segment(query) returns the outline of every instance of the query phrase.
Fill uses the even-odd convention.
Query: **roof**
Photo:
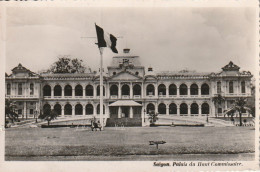
[[[209,72],[199,72],[188,70],[183,70],[179,71],[166,71],[156,72],[156,75],[159,76],[206,76],[210,74]]]
[[[142,106],[142,105],[132,100],[119,100],[117,101],[112,103],[108,106]]]

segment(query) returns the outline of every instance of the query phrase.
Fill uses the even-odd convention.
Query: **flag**
[[[116,48],[116,44],[117,38],[113,35],[108,33],[104,33],[104,30],[102,28],[95,24],[97,35],[98,43],[97,43],[99,48],[102,47],[110,47],[111,49],[114,53],[118,53],[117,49]]]

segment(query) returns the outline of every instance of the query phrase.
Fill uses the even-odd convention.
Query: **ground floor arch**
[[[83,106],[81,104],[77,104],[75,107],[75,115],[83,115]]]
[[[55,104],[54,107],[55,112],[59,115],[61,115],[62,111],[62,108],[60,104]]]
[[[85,109],[86,113],[84,114],[88,115],[92,115],[94,111],[93,105],[91,104],[87,104]]]

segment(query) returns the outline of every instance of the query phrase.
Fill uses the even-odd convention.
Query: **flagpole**
[[[101,47],[99,48],[100,52],[100,121],[102,131],[104,129],[103,118],[103,48]]]

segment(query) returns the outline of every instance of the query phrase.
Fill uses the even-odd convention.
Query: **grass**
[[[21,128],[13,129],[11,128],[6,130],[6,156],[80,156],[116,156],[139,155],[161,155],[184,154],[221,154],[254,153],[254,129],[247,127],[150,127],[152,128],[146,127],[131,127],[124,130],[117,130],[114,128],[107,128],[103,131],[92,132],[90,129],[78,130],[74,128]],[[159,149],[157,150],[155,145],[149,145],[149,141],[154,141],[163,140],[167,142],[165,145],[159,145]]]

